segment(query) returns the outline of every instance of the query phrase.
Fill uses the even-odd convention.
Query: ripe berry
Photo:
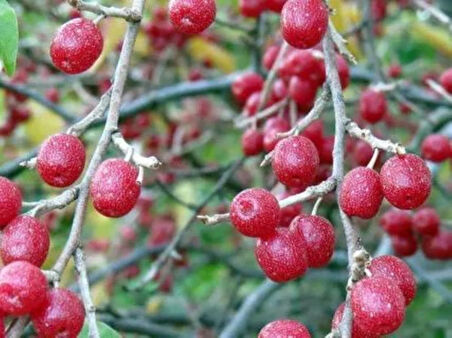
[[[431,186],[431,175],[430,171],[423,160],[417,156],[412,154],[394,156],[386,161],[380,172],[381,182],[385,198],[394,206],[400,209],[413,209],[418,207],[423,204],[430,194]]]
[[[323,121],[319,119],[318,119],[313,122],[300,134],[309,139],[313,142],[317,149],[318,149],[322,146],[324,137],[324,130]]]
[[[176,226],[174,220],[170,217],[161,217],[153,222],[150,235],[148,239],[148,245],[153,246],[158,246],[166,244],[170,241],[177,231]]]
[[[282,140],[276,145],[272,161],[272,168],[278,180],[282,183],[290,187],[305,187],[312,183],[315,178],[319,165],[319,157],[318,152],[314,145],[310,140],[303,136],[292,136]]]
[[[316,46],[322,39],[327,29],[328,23],[328,10],[323,1],[321,0],[288,0],[283,7],[281,14],[281,28],[284,39],[295,48],[304,49],[310,48]]]
[[[345,90],[348,86],[350,82],[350,72],[349,67],[347,62],[340,54],[336,54],[336,61],[337,69],[342,89]]]
[[[258,263],[267,277],[276,282],[285,282],[299,277],[303,275],[307,269],[306,244],[302,236],[286,228],[277,228],[275,233],[267,239],[258,239],[255,249],[255,255]]]
[[[196,34],[201,32],[208,28],[212,24],[215,19],[216,13],[216,5],[214,0],[170,0],[168,5],[169,17],[173,25],[177,31],[187,34]]]
[[[439,80],[442,86],[448,93],[452,94],[452,68],[450,68],[445,71],[442,74]]]
[[[243,191],[236,196],[231,203],[230,212],[231,222],[239,232],[246,236],[255,237],[270,237],[274,232],[276,227],[278,226],[280,209],[279,204],[275,196],[266,190],[259,188],[252,188]]]
[[[387,102],[384,93],[369,88],[361,93],[359,104],[359,113],[362,119],[369,123],[373,124],[379,122],[383,118],[387,111]]]
[[[280,79],[277,79],[273,85],[270,98],[271,103],[276,103],[286,98],[288,94],[288,90],[286,85],[284,81]]]
[[[263,150],[263,134],[257,129],[253,128],[249,128],[243,133],[241,141],[242,145],[242,150],[245,156],[252,156],[260,154]]]
[[[257,17],[266,9],[266,5],[265,0],[239,0],[239,9],[241,14],[246,17]]]
[[[280,217],[279,226],[285,227],[289,227],[289,226],[293,219],[299,215],[302,211],[302,207],[301,203],[295,203],[280,209]],[[277,199],[280,201],[290,196],[289,192],[285,192],[277,196]]]
[[[371,10],[372,16],[375,21],[380,21],[384,19],[386,15],[387,9],[387,7],[386,0],[371,0]]]
[[[273,66],[274,62],[275,62],[280,50],[280,46],[276,45],[271,45],[266,49],[262,58],[262,63],[263,67],[267,70],[270,70]]]
[[[448,137],[444,135],[438,134],[433,134],[426,137],[423,141],[421,147],[421,151],[422,157],[429,161],[436,162],[441,162],[447,159],[451,156],[451,149]]]
[[[383,193],[380,181],[380,175],[372,169],[364,167],[357,167],[351,171],[344,177],[339,196],[339,203],[342,210],[349,216],[357,216],[366,219],[370,219],[376,215],[381,205],[383,198]]]
[[[358,141],[357,141],[353,149],[352,155],[353,157],[354,162],[359,166],[366,166],[370,161],[372,157],[374,152],[372,148],[367,142],[360,140]]]
[[[51,186],[58,187],[67,187],[76,181],[80,176],[84,168],[86,155],[84,146],[80,139],[74,136],[66,134],[58,134],[52,136],[45,141],[41,147],[37,157],[37,169],[42,179]]]
[[[334,135],[329,135],[331,136],[326,136],[323,140],[320,148],[319,149],[319,153],[320,163],[325,164],[332,164],[333,162],[333,157],[334,143],[335,139]]]
[[[0,176],[0,228],[3,228],[5,226],[18,215],[22,204],[22,198],[21,193],[18,187],[11,181],[6,178]]]
[[[336,310],[333,317],[332,322],[332,329],[339,329],[343,317],[343,313],[345,308],[345,303],[342,303]],[[351,338],[379,338],[379,336],[377,335],[372,335],[364,333],[358,326],[356,321],[352,321],[352,333]]]
[[[280,13],[284,5],[287,0],[266,0],[266,7],[267,9],[277,13]]]
[[[410,214],[406,211],[401,210],[393,208],[382,215],[380,221],[380,225],[389,235],[402,236],[406,235],[410,235],[412,231],[412,219]]]
[[[365,278],[355,284],[351,292],[351,305],[353,313],[353,317],[362,332],[379,335],[385,335],[393,332],[399,328],[403,321],[405,314],[405,299],[400,289],[393,280],[385,277],[372,277],[370,278]]]
[[[290,80],[289,85],[289,95],[297,104],[303,110],[309,110],[313,106],[317,91],[317,86],[309,81],[302,79],[294,75]]]
[[[392,279],[398,286],[404,295],[405,301],[405,305],[408,306],[414,298],[416,294],[416,281],[410,267],[402,260],[394,256],[386,255],[372,259],[369,269],[372,275],[372,278],[377,277],[386,277]]]
[[[252,94],[261,90],[264,82],[262,77],[258,74],[253,72],[247,72],[249,73],[242,74],[236,78],[232,84],[231,89],[235,99],[241,104],[245,104],[247,100]]]
[[[397,256],[404,257],[410,256],[417,252],[417,241],[413,234],[412,233],[408,235],[398,236],[393,236],[391,237],[391,241],[394,252]]]
[[[302,215],[295,218],[290,225],[290,229],[296,232],[304,238],[307,248],[307,252],[308,266],[318,268],[328,264],[334,252],[335,237],[334,228],[328,220],[322,217],[315,215]]]
[[[4,264],[8,264],[14,261],[26,261],[39,267],[43,264],[47,256],[50,241],[48,231],[45,225],[41,224],[36,218],[26,215],[22,215],[17,217],[5,227],[2,234],[0,248],[0,255]]]
[[[27,314],[41,307],[45,301],[46,296],[47,284],[46,278],[39,268],[25,261],[16,261],[7,265],[0,270],[0,311],[9,315],[18,316]]]
[[[302,324],[296,321],[287,319],[281,319],[269,323],[263,327],[259,333],[258,338],[285,338],[289,337],[294,338],[310,338],[311,336],[307,328]]]
[[[93,204],[96,210],[105,216],[110,217],[120,217],[128,213],[135,205],[140,194],[140,185],[137,181],[138,171],[136,167],[129,163],[121,159],[108,159],[99,166],[92,180],[91,187],[91,195],[93,200]]]
[[[90,20],[83,18],[77,18],[71,20],[60,27],[52,41],[50,48],[50,55],[55,66],[62,71],[69,74],[77,74],[85,71],[91,67],[101,54],[103,47],[103,37],[98,27]]]
[[[413,227],[415,231],[424,236],[433,236],[437,234],[439,230],[440,224],[440,218],[436,210],[430,207],[424,207],[416,212],[413,217]]]
[[[32,313],[32,319],[33,325],[39,337],[77,337],[83,326],[85,316],[84,307],[82,303],[75,293],[66,289],[60,288],[56,288],[47,292],[46,301],[38,310]]]
[[[285,118],[281,117],[274,117],[267,120],[264,126],[263,132],[264,134],[263,145],[266,152],[272,151],[281,139],[276,136],[280,133],[288,131],[290,128],[290,124]]]
[[[422,250],[427,258],[434,259],[446,260],[452,258],[452,231],[440,231],[436,236],[423,238],[422,245]]]
[[[393,64],[389,66],[388,71],[388,76],[392,78],[398,78],[400,77],[402,73],[402,69],[400,65],[398,64]]]
[[[260,100],[261,96],[261,92],[256,92],[252,94],[251,94],[246,101],[244,109],[246,116],[253,116],[256,114],[259,107]]]
[[[314,54],[312,50],[294,50],[283,60],[278,70],[278,74],[280,78],[287,82],[289,81],[291,77],[296,76],[303,80],[311,82],[314,86],[321,86],[325,79],[325,74],[324,67],[321,60],[318,59]]]

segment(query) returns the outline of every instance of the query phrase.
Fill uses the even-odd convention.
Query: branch
[[[27,213],[34,217],[38,217],[50,211],[57,209],[63,209],[78,198],[79,190],[79,186],[74,187],[66,190],[59,195],[53,198],[36,202],[23,203],[23,206],[26,207],[30,206],[33,208]]]
[[[103,6],[97,3],[90,2],[86,2],[82,0],[68,0],[68,3],[80,11],[88,11],[100,15],[107,17],[115,17],[122,18],[128,21],[136,23],[140,22],[142,18],[142,13],[136,8],[121,8],[109,7]]]
[[[430,4],[423,0],[414,0],[414,4],[419,8],[424,10],[427,12],[441,23],[447,26],[447,27],[451,32],[452,30],[452,21],[448,15],[443,12],[438,8]]]
[[[150,169],[158,169],[162,164],[155,156],[145,157],[141,155],[134,151],[132,146],[127,143],[123,137],[120,132],[116,131],[118,132],[113,133],[111,137],[114,144],[123,154],[127,154],[130,150],[133,152],[131,160],[138,166],[144,167]]]

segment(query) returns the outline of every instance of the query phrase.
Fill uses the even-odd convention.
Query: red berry
[[[423,238],[422,245],[422,250],[427,258],[434,259],[438,259],[443,260],[452,259],[452,231],[440,231],[436,236]]]
[[[173,219],[169,217],[162,217],[153,222],[151,229],[151,233],[148,239],[148,245],[153,246],[158,246],[166,244],[170,241],[175,234],[177,229],[175,223]]]
[[[33,325],[39,337],[77,337],[83,326],[85,316],[84,307],[82,303],[75,293],[66,289],[60,288],[55,288],[55,289],[48,291],[45,304],[32,314],[32,319]]]
[[[380,21],[384,19],[386,15],[387,10],[386,6],[387,8],[386,0],[371,0],[371,10],[372,16],[375,21]]]
[[[261,93],[260,92],[256,92],[252,94],[251,94],[246,101],[244,109],[246,116],[253,116],[256,114],[259,107],[260,100],[261,96]]]
[[[280,101],[286,98],[288,94],[288,90],[286,85],[283,80],[279,79],[277,80],[276,80],[272,88],[271,97],[271,101],[275,103]]]
[[[216,5],[214,0],[170,0],[168,5],[169,17],[177,31],[187,34],[196,34],[201,32],[208,28],[212,24],[215,19],[216,13]]]
[[[307,269],[306,244],[302,236],[286,228],[277,228],[275,233],[267,239],[258,239],[255,249],[255,255],[258,263],[267,277],[276,282],[285,282],[302,276]]]
[[[6,178],[0,176],[0,228],[4,227],[18,215],[20,211],[22,203],[22,198],[21,193],[19,189],[16,184]]]
[[[44,303],[46,298],[47,282],[46,278],[39,268],[25,261],[16,261],[7,265],[0,270],[0,311],[9,315],[18,316],[24,315],[40,308]]]
[[[362,92],[359,103],[359,112],[362,119],[369,123],[373,124],[379,122],[383,118],[387,111],[387,102],[384,93],[369,88]]]
[[[301,203],[295,203],[280,209],[280,220],[279,225],[283,227],[289,227],[289,226],[293,219],[299,215],[302,211],[302,207]],[[277,196],[278,200],[280,201],[290,196],[289,192],[285,192]]]
[[[31,115],[31,112],[29,108],[25,106],[22,106],[18,105],[20,106],[15,106],[12,108],[11,109],[10,114],[10,118],[17,123],[23,122],[29,119]]]
[[[328,10],[323,1],[321,0],[288,0],[283,7],[281,14],[281,28],[284,39],[295,48],[304,49],[310,48],[316,46],[322,39],[328,27]]]
[[[423,160],[417,156],[412,154],[407,154],[393,157],[386,161],[380,172],[381,181],[385,198],[394,206],[400,209],[413,209],[418,207],[423,204],[430,194],[431,186],[431,175],[430,171]]]
[[[246,17],[257,17],[266,9],[266,5],[265,0],[239,0],[239,9],[241,14]]]
[[[58,90],[55,88],[49,88],[45,93],[45,97],[50,101],[54,103],[58,103],[60,99],[60,96]]]
[[[264,82],[262,77],[258,74],[253,72],[247,72],[249,73],[242,74],[235,79],[231,86],[232,92],[235,98],[240,104],[244,104],[251,95],[256,92],[260,91],[263,87]]]
[[[42,179],[51,186],[58,187],[65,187],[70,185],[78,179],[84,169],[85,161],[85,149],[83,144],[80,139],[74,136],[66,134],[58,134],[52,136],[45,141],[41,147],[37,157],[37,169]]]
[[[284,5],[287,0],[266,0],[266,7],[267,9],[277,13],[280,13]]]
[[[412,233],[408,235],[398,236],[393,236],[391,237],[391,241],[394,252],[397,256],[404,257],[410,256],[417,252],[417,241],[413,234]]]
[[[319,150],[320,163],[325,164],[332,164],[333,162],[333,157],[334,143],[335,139],[334,135],[330,135],[330,136],[325,137],[322,142],[321,146]]]
[[[333,329],[338,329],[340,326],[343,317],[343,313],[345,308],[345,303],[342,303],[336,310],[332,321],[332,325],[331,325]],[[352,323],[352,333],[351,338],[379,338],[379,335],[373,335],[364,333],[358,326],[355,320]]]
[[[380,226],[390,235],[399,236],[410,235],[412,231],[412,219],[410,214],[406,211],[401,210],[393,208],[382,215],[380,222]]]
[[[242,150],[245,156],[252,156],[260,154],[263,150],[263,136],[262,132],[254,128],[250,128],[245,131],[242,136],[241,143],[242,141]]]
[[[366,166],[370,161],[372,157],[374,152],[372,148],[367,142],[360,140],[358,141],[357,141],[353,149],[352,155],[353,157],[354,162],[359,166]]]
[[[336,54],[336,62],[338,74],[339,76],[342,89],[345,90],[348,86],[350,82],[350,72],[349,67],[347,62],[340,54]]]
[[[413,227],[415,231],[424,236],[433,236],[437,234],[439,230],[440,224],[440,218],[436,210],[430,207],[424,207],[416,212],[413,217]]]
[[[5,227],[1,238],[0,253],[3,263],[8,264],[14,261],[26,261],[36,266],[40,267],[46,259],[49,248],[50,241],[48,231],[45,225],[41,224],[36,218],[26,215],[22,215],[17,217]]]
[[[388,69],[388,73],[389,77],[394,78],[398,78],[400,77],[402,73],[402,69],[400,65],[398,64],[391,64]]]
[[[275,196],[266,190],[259,188],[252,188],[243,191],[234,198],[231,204],[230,211],[231,222],[239,232],[246,236],[255,237],[269,237],[275,232],[275,228],[278,226],[280,209],[279,204]]]
[[[267,120],[263,130],[264,136],[263,143],[265,152],[271,152],[280,141],[281,139],[276,136],[279,134],[287,131],[290,129],[290,125],[288,121],[282,117],[275,117]]]
[[[290,80],[289,85],[289,94],[292,99],[304,110],[309,110],[313,106],[315,99],[317,91],[317,85],[314,84],[306,80],[304,80],[294,75]]]
[[[449,93],[452,94],[452,68],[450,68],[445,71],[442,74],[439,80],[444,89]]]
[[[286,337],[295,338],[310,338],[311,336],[307,328],[302,324],[296,321],[287,319],[281,319],[269,323],[262,328],[258,335],[258,338],[288,338]]]
[[[312,50],[293,50],[282,62],[278,71],[278,75],[287,82],[289,81],[291,77],[296,76],[303,80],[311,82],[314,85],[319,86],[325,81],[325,72],[322,63],[323,61],[319,60],[314,54]]]
[[[328,264],[334,252],[335,237],[334,228],[328,220],[320,216],[314,215],[302,215],[295,218],[290,225],[291,230],[298,232],[305,240],[307,248],[307,252],[308,266],[317,268],[322,267]]]
[[[405,299],[405,306],[409,305],[416,295],[416,281],[410,267],[402,260],[394,256],[386,255],[372,259],[369,269],[372,275],[372,278],[377,277],[386,277],[392,279],[398,286],[402,292]]]
[[[55,66],[62,71],[69,74],[77,74],[85,71],[91,67],[101,54],[103,47],[103,37],[98,27],[90,20],[83,18],[77,18],[71,20],[60,27],[52,41],[50,48],[50,55]]]
[[[339,203],[342,210],[349,216],[357,216],[361,218],[368,219],[372,218],[377,214],[383,199],[383,193],[380,181],[380,175],[372,169],[364,167],[357,167],[348,173],[345,177],[342,184],[339,196]]]
[[[365,278],[355,284],[351,292],[351,305],[354,319],[362,332],[379,335],[385,335],[393,332],[399,328],[403,321],[405,314],[405,299],[400,289],[393,279],[382,277],[372,277],[370,278]]]
[[[411,107],[407,104],[403,103],[400,103],[399,108],[402,114],[407,115],[411,113],[412,111]]]
[[[270,70],[273,66],[274,62],[275,62],[280,50],[280,46],[275,45],[271,45],[266,49],[262,58],[262,63],[263,67],[267,70]]]
[[[93,200],[93,204],[96,210],[105,216],[110,217],[120,217],[128,213],[135,205],[140,194],[140,185],[137,181],[138,171],[133,165],[121,159],[108,159],[99,166],[92,180],[91,187],[91,195]]]
[[[303,136],[311,140],[315,145],[318,150],[322,145],[324,137],[323,125],[323,121],[319,119],[317,119],[308,126],[302,133]]]
[[[436,162],[441,162],[447,159],[451,156],[451,150],[449,138],[447,136],[439,134],[433,134],[426,137],[423,141],[421,147],[421,151],[422,157],[429,161]]]

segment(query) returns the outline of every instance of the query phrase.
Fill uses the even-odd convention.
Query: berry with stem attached
[[[260,154],[263,150],[263,134],[258,129],[252,128],[248,128],[243,134],[241,139],[242,149],[245,156],[254,156]]]

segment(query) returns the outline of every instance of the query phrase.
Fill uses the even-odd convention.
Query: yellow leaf
[[[187,46],[188,52],[191,57],[200,62],[208,60],[212,63],[213,67],[219,69],[225,73],[229,73],[233,72],[236,68],[236,63],[234,57],[230,53],[220,46],[203,38],[199,37],[194,37],[188,41]]]
[[[160,308],[163,303],[163,301],[162,297],[158,296],[156,296],[149,299],[146,305],[146,312],[149,314],[154,314],[158,313]]]
[[[411,34],[416,38],[420,40],[424,43],[431,46],[437,50],[441,53],[449,57],[452,57],[452,42],[450,32],[446,29],[441,27],[430,25],[430,24],[418,21],[414,21],[411,28]]]

